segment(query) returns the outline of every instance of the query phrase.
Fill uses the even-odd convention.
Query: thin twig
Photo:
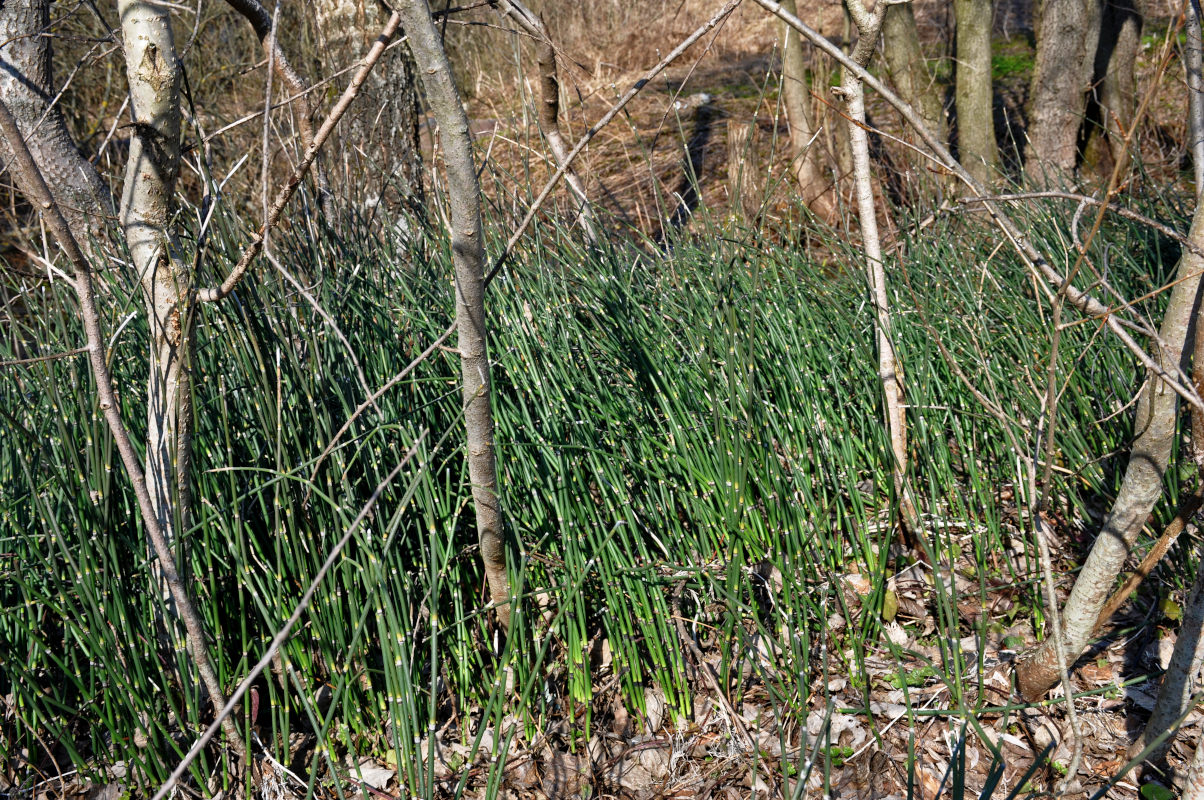
[[[1174,240],[1186,249],[1199,256],[1204,257],[1204,249],[1191,242],[1187,236],[1152,218],[1122,206],[1117,206],[1091,196],[1062,191],[1041,191],[1035,192],[990,195],[979,197],[967,197],[959,198],[958,202],[965,204],[993,201],[1008,202],[1038,199],[1062,199],[1104,207],[1108,211],[1157,231]]]
[[[66,358],[79,354],[88,352],[88,348],[84,347],[58,353],[42,356],[6,361],[0,361],[0,367],[7,367],[24,365]]]
[[[733,12],[742,0],[728,0],[719,11],[670,52],[664,59],[645,73],[624,94],[581,138],[536,198],[518,227],[508,240],[485,279],[486,287],[502,269],[517,243],[523,236],[541,208],[573,162],[591,140],[651,81],[707,33]]]
[[[199,302],[214,302],[228,296],[243,278],[252,263],[262,250],[265,236],[278,222],[285,207],[296,191],[323,144],[329,138],[337,124],[355,99],[367,77],[380,58],[399,27],[401,17],[394,11],[381,33],[363,60],[359,69],[335,106],[320,127],[291,176],[280,189],[262,227],[243,251],[237,263],[220,286],[198,290],[196,297]]]

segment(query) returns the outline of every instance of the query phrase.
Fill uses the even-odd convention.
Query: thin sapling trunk
[[[894,489],[899,503],[902,524],[909,538],[914,538],[918,520],[916,510],[907,486],[908,459],[904,385],[901,366],[894,344],[889,300],[874,198],[862,81],[850,71],[845,71],[842,88],[850,119],[848,127],[853,158],[853,171],[859,218],[866,258],[866,276],[874,312],[878,355],[878,370],[884,399],[884,420],[890,443]],[[858,39],[851,55],[852,60],[862,66],[868,64],[873,55],[882,23],[884,5],[879,4],[872,13],[867,11],[860,0],[847,0],[846,5],[858,30]]]
[[[150,331],[145,474],[158,525],[170,547],[178,544],[179,530],[188,525],[192,422],[190,371],[193,307],[191,266],[182,256],[172,228],[173,201],[180,160],[181,109],[180,104],[181,71],[176,56],[168,9],[142,0],[118,0],[133,118],[129,158],[119,213],[134,269],[142,287]],[[161,585],[164,601],[171,605],[171,594]]]
[[[451,244],[455,278],[457,337],[461,362],[468,465],[476,516],[479,546],[491,597],[503,628],[509,631],[511,612],[502,514],[499,502],[490,391],[491,377],[486,342],[487,330],[484,305],[484,254],[480,194],[468,122],[442,42],[425,0],[404,0],[397,9],[419,69],[428,101],[439,130],[446,168],[450,210]]]

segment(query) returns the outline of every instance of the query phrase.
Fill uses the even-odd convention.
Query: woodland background
[[[163,796],[349,797],[1199,797],[1204,790],[1199,674],[1204,652],[1198,513],[1204,500],[1204,337],[1196,337],[1204,253],[1204,91],[1198,7],[1169,0],[916,0],[910,3],[728,1],[446,2],[54,2],[0,4],[0,160],[5,164],[0,276],[0,794],[5,798]]]

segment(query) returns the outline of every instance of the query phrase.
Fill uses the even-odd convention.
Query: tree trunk
[[[1114,582],[1157,500],[1161,497],[1164,477],[1176,431],[1178,396],[1161,378],[1150,377],[1143,388],[1136,412],[1135,439],[1122,485],[1110,512],[1075,583],[1062,615],[1064,647],[1071,662],[1084,651]],[[1187,333],[1196,308],[1204,259],[1184,249],[1178,266],[1176,279],[1158,335],[1164,346],[1154,356],[1161,367],[1172,373],[1183,363]],[[1030,703],[1040,699],[1059,677],[1052,637],[1017,663],[1016,672],[1022,694]],[[1197,247],[1204,247],[1204,206],[1198,204],[1188,236]]]
[[[192,423],[190,372],[193,309],[191,268],[182,257],[172,230],[173,200],[180,159],[181,112],[180,101],[181,74],[172,36],[169,13],[165,7],[142,0],[118,0],[132,111],[134,119],[120,215],[135,272],[141,280],[150,330],[148,405],[145,475],[158,524],[169,546],[177,542],[180,526],[187,526]],[[164,586],[160,586],[170,607],[171,599]]]
[[[1186,36],[1184,61],[1189,102],[1189,151],[1192,155],[1193,161],[1197,203],[1204,190],[1204,34],[1201,20],[1196,12],[1196,5],[1188,2],[1186,14]]]
[[[783,102],[790,131],[794,174],[799,184],[802,200],[821,221],[831,225],[836,221],[838,212],[833,181],[825,174],[819,157],[822,150],[818,145],[816,127],[812,121],[809,110],[811,103],[806,80],[806,66],[801,39],[789,26],[783,25],[782,86]],[[783,5],[790,13],[795,13],[795,0],[784,0]]]
[[[1094,89],[1091,116],[1095,123],[1093,132],[1094,146],[1089,145],[1087,160],[1094,162],[1096,173],[1106,181],[1114,166],[1127,157],[1125,139],[1133,122],[1137,105],[1137,88],[1135,74],[1135,63],[1140,41],[1143,19],[1137,0],[1105,0],[1098,46],[1095,57],[1092,84]]]
[[[73,229],[99,235],[109,228],[114,211],[111,193],[95,168],[76,148],[59,107],[50,104],[57,91],[53,78],[48,0],[4,0],[0,5],[0,59],[4,63],[0,73],[0,98],[8,107],[57,203]],[[13,152],[6,145],[0,148],[0,155],[6,164],[11,162]]]
[[[948,135],[941,93],[934,76],[928,69],[920,43],[913,7],[910,3],[888,5],[883,19],[882,32],[885,57],[891,79],[901,97],[909,104],[918,110],[927,127],[936,135],[943,139]]]
[[[928,68],[921,47],[913,6],[909,3],[887,5],[884,15],[882,30],[884,55],[891,80],[896,90],[905,101],[919,112],[926,126],[943,141],[947,140],[948,130],[941,88]],[[914,187],[925,196],[931,196],[934,185],[929,160],[919,152],[908,150],[905,157],[908,167],[906,184]],[[916,135],[909,128],[901,135],[909,142],[918,143]]]
[[[541,96],[539,104],[539,122],[557,165],[565,169],[565,179],[579,204],[578,217],[590,245],[597,245],[598,239],[593,210],[580,177],[568,162],[569,149],[561,133],[559,123],[560,89],[555,48],[542,18],[532,12],[519,0],[501,0],[502,10],[535,40],[540,78]]]
[[[858,213],[866,259],[866,273],[871,302],[874,308],[878,355],[878,369],[884,400],[884,421],[890,444],[893,482],[905,534],[910,538],[915,534],[916,512],[907,487],[908,458],[903,373],[893,341],[892,321],[872,184],[863,84],[859,78],[845,69],[842,88],[849,114],[848,128],[851,146]],[[852,60],[864,67],[872,57],[882,24],[882,5],[878,5],[872,13],[867,11],[860,0],[846,0],[846,6],[857,28],[858,39],[851,55]]]
[[[343,146],[332,149],[327,163],[331,172],[342,173],[341,186],[356,186],[362,183],[360,175],[379,172],[379,185],[373,194],[361,199],[370,203],[383,203],[404,208],[417,215],[424,215],[423,165],[419,143],[421,116],[412,47],[403,42],[384,54],[360,91],[361,99],[347,112],[339,135]],[[323,66],[352,63],[363,57],[387,19],[379,4],[373,0],[319,0],[314,7],[323,47]],[[360,163],[360,151],[368,157],[368,164]]]
[[[1188,711],[1196,685],[1195,677],[1204,663],[1204,576],[1204,559],[1199,566],[1182,620],[1170,663],[1163,679],[1153,711],[1142,733],[1130,746],[1129,757],[1134,758]],[[1149,762],[1159,761],[1175,739],[1172,735],[1146,757]]]
[[[1079,132],[1085,116],[1086,100],[1099,33],[1101,0],[1044,0],[1037,35],[1037,53],[1031,88],[1025,170],[1028,180],[1038,185],[1055,184],[1071,179],[1077,162]]]
[[[477,521],[479,546],[491,596],[503,628],[509,630],[511,613],[502,516],[498,494],[490,390],[491,381],[484,302],[484,256],[480,196],[468,119],[455,85],[447,56],[425,0],[404,0],[399,7],[403,27],[410,38],[411,49],[423,75],[423,88],[438,128],[444,153],[451,218],[451,245],[455,272],[457,332],[462,371],[468,466]]]
[[[956,20],[956,56],[955,101],[959,158],[976,180],[988,186],[994,182],[998,161],[998,154],[994,127],[991,64],[992,0],[955,0],[954,5]]]

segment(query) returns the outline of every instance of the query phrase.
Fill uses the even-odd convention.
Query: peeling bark
[[[119,214],[134,268],[142,286],[150,330],[147,430],[145,476],[158,523],[169,546],[177,545],[179,531],[188,524],[192,421],[190,358],[192,339],[192,275],[172,231],[173,199],[180,158],[181,111],[180,104],[181,78],[167,8],[141,0],[118,0],[133,118],[129,159]],[[163,586],[165,602],[172,602]]]
[[[404,0],[398,10],[415,58],[420,67],[427,99],[438,126],[446,167],[450,211],[451,245],[455,275],[458,348],[461,359],[467,457],[477,524],[479,546],[491,596],[503,628],[509,631],[511,615],[503,522],[498,494],[490,388],[490,365],[486,345],[487,330],[484,306],[484,254],[480,196],[468,119],[455,85],[447,56],[425,0]]]

